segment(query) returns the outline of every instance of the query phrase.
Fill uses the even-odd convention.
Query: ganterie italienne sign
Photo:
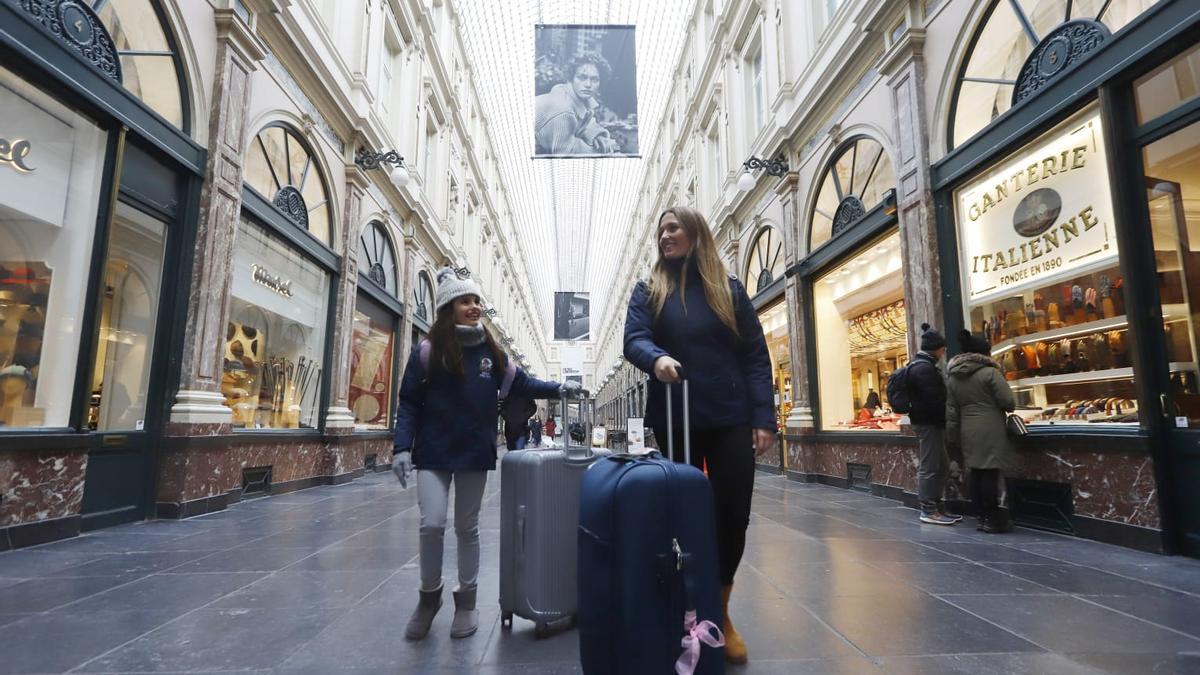
[[[972,305],[991,297],[1006,296],[1068,276],[1071,272],[1115,261],[1118,255],[1110,187],[1100,115],[1095,110],[1050,132],[978,179],[956,191],[957,215],[964,284],[968,302]]]

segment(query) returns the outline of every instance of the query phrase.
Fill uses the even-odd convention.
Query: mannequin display
[[[21,365],[14,364],[0,370],[0,426],[31,426],[32,418],[28,395],[33,384],[33,378],[29,369]]]

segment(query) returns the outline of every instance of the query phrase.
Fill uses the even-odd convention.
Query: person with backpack
[[[536,380],[517,368],[481,322],[481,291],[474,281],[459,278],[451,267],[440,271],[435,299],[436,317],[428,338],[415,347],[405,370],[399,394],[394,439],[393,471],[406,488],[409,475],[415,467],[420,518],[419,534],[420,598],[404,632],[408,640],[424,639],[442,603],[442,574],[443,542],[451,483],[455,486],[455,531],[458,543],[458,590],[454,592],[455,611],[450,632],[453,638],[468,637],[477,631],[476,589],[479,567],[479,513],[488,472],[495,469],[496,455],[497,399],[510,396],[527,399],[555,398],[562,394],[578,398],[579,386]]]
[[[1006,416],[1016,408],[1014,395],[998,364],[991,356],[990,344],[985,336],[964,330],[959,337],[961,353],[952,358],[948,365],[948,386],[946,439],[950,446],[962,449],[965,462],[970,471],[971,495],[979,518],[978,530],[988,533],[1010,532],[1012,526],[999,507],[999,492],[1004,472],[1012,469],[1016,459],[1016,450],[1007,430]]]
[[[946,514],[941,507],[941,500],[949,468],[949,461],[945,444],[946,408],[947,391],[944,376],[939,364],[945,352],[946,342],[940,332],[924,322],[921,326],[920,351],[904,368],[900,378],[894,383],[889,379],[888,398],[908,399],[907,413],[919,441],[918,492],[920,507],[919,522],[942,525],[953,525],[961,520],[961,516]]]
[[[776,429],[771,365],[763,330],[743,284],[726,273],[707,222],[699,212],[687,207],[673,207],[659,215],[657,234],[659,254],[648,281],[637,282],[628,305],[624,339],[624,355],[631,363],[657,380],[650,382],[645,421],[659,440],[667,438],[667,424],[673,424],[678,438],[683,433],[680,420],[666,420],[665,397],[671,394],[675,411],[681,410],[682,399],[677,387],[668,393],[667,383],[679,382],[682,369],[690,381],[691,409],[692,464],[698,468],[706,465],[715,503],[719,571],[724,607],[725,656],[733,664],[747,661],[746,644],[730,622],[728,604],[736,572],[744,551],[755,475],[755,456],[767,452],[774,444]]]
[[[537,416],[533,416],[529,420],[528,424],[529,436],[528,444],[532,447],[537,447],[541,445],[542,429],[542,424],[540,420]]]

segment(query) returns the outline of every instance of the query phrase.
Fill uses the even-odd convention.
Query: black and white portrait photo
[[[586,340],[590,338],[590,302],[588,293],[564,292],[556,292],[555,297],[554,339],[570,341]]]
[[[635,27],[625,25],[542,25],[535,27],[535,157],[569,157],[638,156]]]

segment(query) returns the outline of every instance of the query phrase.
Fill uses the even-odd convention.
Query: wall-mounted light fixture
[[[785,175],[789,170],[788,163],[782,155],[773,160],[765,160],[752,155],[743,165],[745,170],[738,179],[737,184],[738,189],[743,192],[752,190],[757,182],[752,172],[763,168],[767,175],[778,177]]]
[[[383,152],[371,152],[360,148],[355,157],[355,164],[365,170],[371,170],[379,168],[384,165],[391,165],[388,171],[390,179],[396,187],[402,188],[410,182],[410,175],[405,165],[404,158],[394,150]]]

